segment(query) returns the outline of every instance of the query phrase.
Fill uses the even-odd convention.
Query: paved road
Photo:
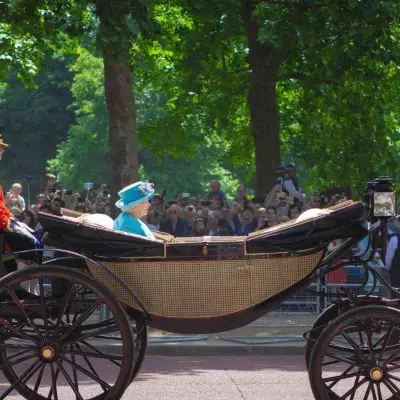
[[[143,368],[136,380],[128,389],[122,400],[134,399],[147,400],[202,400],[206,399],[221,400],[265,400],[309,400],[313,398],[309,385],[303,356],[254,356],[194,357],[179,357],[149,356],[145,361]]]
[[[171,356],[149,355],[145,360],[141,371],[134,383],[130,386],[121,400],[220,400],[294,400],[311,400],[312,396],[304,363],[304,357],[299,355],[291,356],[233,356],[181,357]],[[59,399],[72,399],[66,381],[60,380],[57,385]],[[91,391],[90,378],[84,383],[87,398]],[[4,377],[0,377],[0,393],[6,388]],[[20,395],[8,395],[7,400],[22,400]],[[112,375],[112,369],[105,368],[101,376]],[[43,382],[42,388],[47,394],[49,390],[49,382]]]

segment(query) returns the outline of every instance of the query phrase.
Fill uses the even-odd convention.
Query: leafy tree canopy
[[[107,167],[107,160],[109,149],[107,137],[107,117],[104,98],[103,71],[102,61],[86,50],[81,50],[79,57],[69,70],[75,74],[71,90],[74,98],[73,104],[77,121],[70,127],[68,138],[58,146],[57,156],[49,161],[48,169],[57,174],[62,185],[67,188],[74,189],[81,189],[84,182],[92,181],[99,184],[109,181],[109,171]],[[221,156],[224,152],[225,143],[216,137],[213,141],[207,139],[197,148],[190,161],[186,158],[180,157],[174,158],[164,154],[156,158],[150,149],[141,151],[142,177],[156,181],[159,188],[166,188],[169,200],[175,199],[178,193],[184,190],[201,197],[207,192],[210,180],[215,178],[220,179],[222,185],[229,195],[233,195],[239,181],[233,177],[229,171],[221,166]],[[140,139],[144,138],[153,133],[146,130],[148,126],[145,122],[150,116],[141,111],[140,105],[142,101],[140,96],[137,101],[139,105],[138,110],[138,128]],[[155,103],[152,109],[154,115],[164,110]],[[150,96],[152,91],[148,88],[146,93]]]

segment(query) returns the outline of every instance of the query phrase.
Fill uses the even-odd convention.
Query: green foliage
[[[56,145],[65,138],[69,127],[73,120],[73,112],[68,108],[72,101],[70,89],[72,78],[71,73],[66,69],[64,59],[52,59],[45,62],[43,70],[34,82],[38,89],[28,89],[24,87],[15,74],[11,74],[0,89],[0,123],[5,125],[5,139],[12,145],[5,154],[0,171],[0,181],[5,189],[16,180],[23,183],[26,176],[34,176],[32,183],[33,189],[37,192],[42,189],[47,159],[55,154]]]
[[[98,183],[109,182],[107,126],[108,122],[104,99],[103,66],[101,59],[94,56],[86,50],[81,50],[79,57],[70,69],[74,74],[72,90],[76,121],[69,129],[68,138],[58,146],[57,156],[49,161],[49,170],[57,174],[62,186],[73,189],[81,189],[84,182],[92,181]],[[159,187],[167,189],[168,196],[170,200],[176,199],[177,194],[181,191],[188,191],[198,196],[202,197],[208,192],[210,179],[220,179],[222,187],[227,191],[228,195],[232,195],[238,184],[237,180],[231,176],[230,172],[221,166],[221,161],[224,151],[225,143],[216,137],[213,141],[207,140],[197,147],[196,151],[190,160],[185,157],[172,158],[162,153],[158,153],[158,160],[154,157],[151,149],[143,150],[141,156],[143,166],[142,171],[142,176],[156,181]],[[141,141],[146,142],[145,138],[153,133],[146,130],[148,125],[144,122],[151,116],[142,112],[142,108],[138,106],[138,130]],[[162,106],[154,106],[151,110],[156,115],[163,112]],[[146,92],[149,97],[152,93],[148,87]],[[139,105],[143,103],[140,96],[137,101]]]
[[[74,100],[72,104],[75,110],[76,122],[70,127],[67,139],[58,146],[56,158],[49,160],[48,169],[57,175],[63,186],[73,189],[81,189],[84,182],[95,182],[100,183],[109,182],[109,171],[107,159],[108,155],[107,125],[108,123],[106,111],[104,93],[104,87],[103,64],[101,59],[94,56],[87,50],[82,50],[75,63],[71,66],[70,71],[74,73],[73,83],[71,89]]]
[[[156,40],[141,39],[132,47],[133,63],[136,67],[136,88],[143,103],[138,104],[138,109],[147,110],[143,122],[147,136],[140,135],[142,145],[152,150],[153,154],[192,157],[205,139],[224,141],[224,151],[220,155],[222,163],[229,169],[235,169],[248,181],[254,173],[254,147],[250,133],[250,123],[247,102],[248,74],[245,58],[246,52],[246,44],[242,34],[237,4],[233,1],[220,3],[176,1],[158,2],[154,8],[154,17],[160,28],[160,34]]]

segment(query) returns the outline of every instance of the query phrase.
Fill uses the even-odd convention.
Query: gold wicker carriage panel
[[[282,292],[309,275],[319,263],[323,254],[323,250],[299,256],[279,255],[266,258],[261,256],[242,259],[166,261],[139,262],[134,260],[126,262],[102,262],[105,267],[124,282],[135,294],[150,314],[159,315],[164,317],[189,318],[215,317],[234,313],[256,305]],[[119,300],[129,306],[137,309],[141,309],[128,293],[103,270],[89,262],[88,267],[96,279],[108,286]]]

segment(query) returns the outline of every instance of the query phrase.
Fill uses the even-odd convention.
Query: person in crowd
[[[149,201],[154,194],[154,189],[153,185],[146,181],[139,181],[128,186],[121,190],[118,194],[120,198],[115,205],[122,211],[114,222],[114,229],[147,237],[154,240],[154,236],[150,229],[141,220],[141,218],[146,215],[150,205]]]
[[[51,201],[51,205],[52,209],[54,215],[58,216],[62,216],[61,208],[65,208],[65,201],[58,197],[56,197]]]
[[[20,221],[24,223],[28,226],[33,229],[35,229],[37,224],[36,218],[34,214],[31,210],[25,209],[21,214],[19,218]]]
[[[207,235],[207,231],[206,224],[203,218],[201,218],[197,217],[194,221],[191,234],[188,236],[197,236],[195,237],[203,236]]]
[[[106,208],[107,202],[105,198],[99,197],[98,199],[97,197],[94,208],[95,213],[106,214]]]
[[[268,228],[269,227],[267,217],[267,212],[265,208],[263,207],[262,207],[258,209],[256,213],[256,219],[257,223],[256,227],[256,231]]]
[[[284,165],[281,165],[277,168],[276,173],[276,184],[280,186],[282,190],[283,183],[287,177],[286,169]]]
[[[167,218],[160,222],[160,231],[168,233],[174,236],[185,236],[188,230],[185,221],[181,217],[181,210],[180,206],[176,204],[172,204],[167,211]]]
[[[256,220],[254,218],[254,211],[251,207],[246,207],[240,215],[235,214],[232,219],[233,223],[235,227],[234,234],[239,236],[243,235],[247,235],[250,233],[255,231],[257,224]]]
[[[196,208],[198,206],[198,202],[196,197],[195,196],[191,196],[188,198],[187,205],[192,206]]]
[[[280,223],[278,216],[277,210],[275,207],[269,206],[266,210],[267,216],[268,227],[274,226]]]
[[[208,236],[220,236],[219,225],[219,213],[213,210],[209,216],[207,224]]]
[[[209,199],[211,195],[215,195],[215,194],[219,195],[222,199],[223,202],[226,202],[226,197],[225,193],[221,190],[220,184],[218,180],[212,180],[210,183],[210,191],[208,194],[207,198]]]
[[[193,205],[189,205],[185,207],[183,217],[185,221],[187,226],[187,230],[186,234],[189,235],[190,235],[193,227],[194,220],[196,219],[197,215],[195,207]]]
[[[56,177],[55,175],[51,173],[47,173],[45,176],[45,187],[43,193],[51,198],[52,198],[54,193],[56,190]]]
[[[282,187],[283,190],[289,195],[293,196],[293,197],[296,201],[301,202],[304,200],[305,196],[299,186],[297,178],[297,174],[296,167],[294,163],[291,163],[286,166],[286,170],[287,176],[283,182]]]
[[[234,230],[232,226],[228,220],[222,216],[222,213],[221,216],[218,220],[218,229],[221,237],[222,236],[233,236]]]
[[[236,195],[233,200],[233,202],[235,202],[239,204],[242,209],[244,209],[248,202],[248,200],[246,196],[246,190],[244,186],[245,185],[239,185],[236,190]]]
[[[176,201],[177,203],[181,208],[182,209],[184,209],[188,203],[188,199],[190,198],[190,193],[186,192],[183,192],[179,193]]]
[[[11,188],[11,189],[7,194],[5,199],[5,203],[6,205],[14,216],[19,217],[24,210],[25,208],[25,201],[23,197],[21,196],[22,192],[22,187],[20,183],[14,183]]]
[[[163,216],[164,216],[166,211],[166,207],[167,205],[162,194],[156,193],[155,193],[153,197],[150,200],[150,210],[153,212],[158,211],[162,217]]]
[[[298,204],[292,204],[289,206],[288,215],[289,219],[294,220],[301,214],[301,210]]]
[[[41,206],[45,204],[46,200],[46,196],[42,193],[36,196],[36,204],[39,209]]]
[[[151,231],[160,231],[160,226],[162,217],[159,211],[157,210],[150,211],[150,208],[149,211],[147,215],[147,225]]]
[[[224,204],[224,201],[221,195],[219,194],[214,193],[210,195],[209,196],[208,198],[210,202],[210,207],[212,211],[219,211],[223,208]]]

